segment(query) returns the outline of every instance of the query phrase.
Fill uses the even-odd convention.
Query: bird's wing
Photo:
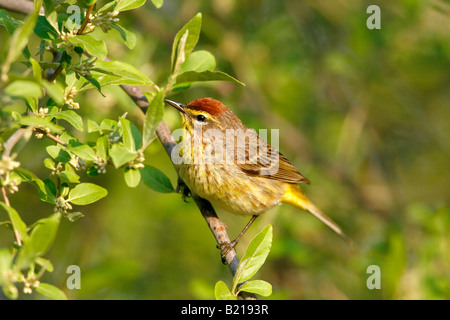
[[[236,149],[246,155],[240,162],[238,157],[236,163],[243,172],[244,172],[250,175],[263,177],[265,178],[277,180],[289,183],[310,183],[287,158],[269,145],[257,135],[258,151],[251,152],[248,141],[243,144],[237,145]]]

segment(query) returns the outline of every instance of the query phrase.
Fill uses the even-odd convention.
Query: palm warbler
[[[165,101],[177,109],[182,115],[183,130],[180,142],[171,154],[179,175],[192,193],[229,212],[240,215],[253,215],[250,221],[234,241],[221,246],[223,257],[231,249],[235,247],[239,240],[258,215],[281,203],[288,203],[311,213],[344,238],[347,238],[339,227],[313,204],[302,191],[298,183],[310,183],[283,155],[269,145],[254,131],[245,126],[233,112],[219,101],[211,98],[200,98],[187,104],[183,104],[166,99]]]

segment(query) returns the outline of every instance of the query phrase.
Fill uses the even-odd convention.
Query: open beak
[[[185,113],[185,105],[171,100],[165,99],[165,103],[166,102],[177,109],[178,110],[183,113]]]

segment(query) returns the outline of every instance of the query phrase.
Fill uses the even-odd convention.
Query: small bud
[[[31,294],[32,292],[32,291],[31,287],[27,286],[25,286],[23,290],[24,293],[27,294]]]

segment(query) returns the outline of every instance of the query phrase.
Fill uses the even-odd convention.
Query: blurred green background
[[[119,15],[123,26],[137,34],[137,46],[132,50],[127,49],[115,31],[107,43],[110,57],[130,63],[160,84],[164,82],[169,71],[172,40],[177,31],[199,11],[203,14],[202,32],[197,48],[211,51],[216,57],[218,68],[246,83],[246,87],[223,82],[195,86],[170,98],[184,103],[207,95],[222,100],[251,128],[280,129],[280,149],[313,184],[303,187],[309,197],[341,226],[354,242],[351,247],[312,216],[288,206],[278,206],[256,221],[237,248],[240,257],[251,238],[267,224],[274,225],[274,238],[271,253],[256,277],[274,285],[272,299],[450,299],[450,208],[449,204],[450,102],[450,2],[435,0],[370,1],[301,0],[269,1],[206,0],[166,1],[159,10],[151,4]],[[108,197],[84,209],[85,217],[73,223],[63,219],[55,244],[47,255],[56,268],[42,279],[61,288],[73,299],[214,299],[214,284],[220,279],[231,285],[231,276],[227,267],[221,263],[215,240],[193,201],[183,202],[180,195],[156,193],[141,184],[132,190],[126,186],[121,172],[109,167],[107,174],[93,180],[109,190]],[[93,90],[77,97],[83,114],[97,121],[136,111],[133,103],[117,86],[105,89],[106,99]],[[21,192],[11,195],[10,201],[28,224],[52,213],[52,206],[39,201],[33,186],[21,184]],[[41,166],[49,140],[35,140],[18,156],[22,166],[45,178],[50,172]],[[157,141],[148,150],[145,162],[163,170],[176,184],[176,174],[161,144]],[[238,234],[248,219],[217,210],[232,239]],[[66,267],[77,264],[81,269],[81,290],[67,290]],[[366,8],[372,4],[381,7],[381,30],[368,30]],[[366,284],[370,264],[381,268],[381,290],[369,290]],[[167,108],[164,119],[172,130],[180,127],[180,119],[176,111]],[[10,232],[1,231],[0,247],[8,247],[13,240]]]

